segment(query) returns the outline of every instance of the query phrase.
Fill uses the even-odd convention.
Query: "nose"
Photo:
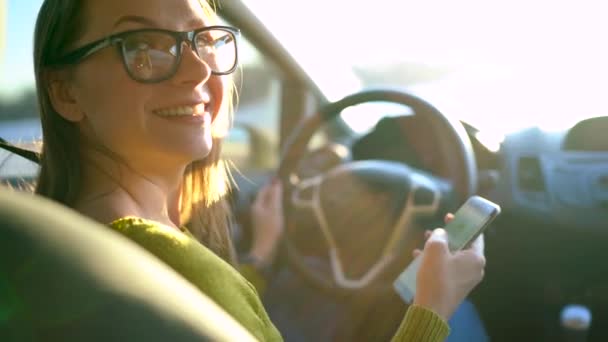
[[[182,47],[181,60],[176,73],[172,80],[179,84],[191,84],[196,85],[207,82],[212,73],[209,64],[202,60],[190,45],[190,44],[184,41]]]

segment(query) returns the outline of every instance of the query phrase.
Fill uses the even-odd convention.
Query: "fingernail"
[[[439,236],[443,237],[447,235],[447,232],[442,228],[436,228],[431,235],[432,236]]]

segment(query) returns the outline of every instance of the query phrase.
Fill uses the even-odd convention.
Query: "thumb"
[[[432,241],[444,243],[447,243],[448,239],[447,236],[447,232],[442,228],[437,228],[432,231],[432,232],[427,242],[432,242]]]
[[[443,228],[438,228],[433,231],[431,235],[425,244],[425,250],[434,250],[434,253],[446,253],[449,251],[448,246],[448,240],[447,233]]]

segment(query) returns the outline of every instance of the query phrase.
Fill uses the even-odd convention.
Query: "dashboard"
[[[608,123],[608,117],[600,117],[582,121],[567,131],[555,132],[546,132],[535,127],[507,136],[500,149],[500,176],[497,192],[501,200],[509,209],[532,218],[551,220],[558,225],[598,230],[606,227],[608,220],[608,139],[605,134]]]
[[[506,136],[497,154],[491,157],[492,163],[487,163],[487,151],[479,147],[471,127],[467,127],[475,148],[478,165],[480,172],[493,170],[499,175],[489,196],[502,205],[504,211],[529,220],[563,227],[594,230],[598,232],[607,226],[608,218],[608,136],[608,117],[599,117],[582,121],[566,131],[545,131],[538,128],[529,128]],[[399,161],[416,168],[440,175],[444,167],[433,132],[420,116],[411,116],[388,117],[381,120],[372,131],[356,140],[352,146],[353,160],[378,159]],[[484,155],[479,155],[480,151],[486,151]]]

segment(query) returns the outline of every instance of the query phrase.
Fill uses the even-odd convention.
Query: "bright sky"
[[[0,66],[0,96],[10,96],[19,93],[25,87],[33,87],[34,78],[33,73],[32,51],[33,43],[33,35],[35,23],[35,19],[43,0],[8,0],[8,16],[6,46],[3,57],[3,62]]]
[[[6,12],[7,10],[6,8],[6,4],[5,0],[0,0],[0,62],[2,61],[3,53],[4,49],[5,29]]]
[[[457,69],[457,73],[436,84],[424,84],[419,87],[421,95],[442,110],[455,112],[458,116],[479,126],[513,125],[514,130],[524,123],[538,122],[560,128],[586,116],[608,115],[605,96],[608,79],[608,57],[606,7],[605,0],[378,0],[373,1],[337,0],[280,1],[246,0],[278,38],[283,41],[320,85],[329,90],[342,87],[337,71],[357,65],[373,69],[396,60]],[[337,92],[338,98],[346,94]]]
[[[605,115],[604,94],[608,77],[608,46],[605,42],[608,29],[604,0],[383,0],[368,1],[348,0],[284,0],[280,1],[246,0],[271,30],[290,50],[333,99],[345,95],[355,84],[351,67],[365,65],[372,68],[398,60],[436,66],[454,67],[460,71],[455,79],[448,80],[440,87],[432,87],[427,99],[436,104],[444,102],[464,112],[489,113],[473,119],[492,124],[495,117],[519,113],[522,117],[544,115],[547,121],[566,115]],[[34,21],[42,0],[8,0],[8,31],[4,61],[0,67],[0,96],[12,95],[33,84],[33,75],[31,55]]]

